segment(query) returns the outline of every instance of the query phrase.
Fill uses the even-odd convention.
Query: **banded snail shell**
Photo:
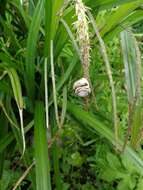
[[[80,97],[84,97],[88,96],[91,92],[90,86],[88,80],[86,78],[82,78],[80,79],[74,83],[73,88],[76,95]]]

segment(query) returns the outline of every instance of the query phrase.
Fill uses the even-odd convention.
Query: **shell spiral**
[[[90,86],[88,80],[86,78],[82,78],[80,79],[74,83],[73,87],[75,94],[79,96],[80,97],[87,97],[91,92]]]

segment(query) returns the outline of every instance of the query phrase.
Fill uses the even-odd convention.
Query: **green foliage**
[[[46,131],[45,122],[44,111],[44,107],[42,103],[41,102],[37,102],[35,110],[34,124],[35,128],[34,141],[35,139],[35,153],[36,171],[36,189],[42,189],[44,190],[49,189],[49,190],[51,189],[50,174],[50,168],[48,154],[48,149],[46,141]]]
[[[118,152],[114,150],[116,144],[112,120],[112,93],[108,82],[108,78],[105,67],[102,60],[103,52],[99,51],[99,43],[89,17],[89,31],[91,45],[90,58],[90,79],[92,89],[92,93],[88,98],[88,105],[79,97],[75,96],[73,89],[73,84],[77,79],[82,78],[82,66],[80,62],[81,58],[80,51],[74,24],[76,20],[74,5],[74,1],[54,0],[6,0],[0,2],[0,109],[0,189],[5,190],[14,189],[16,184],[19,184],[17,189],[38,190],[89,190],[139,190],[143,189],[143,162],[142,139],[142,72],[140,54],[142,54],[142,21],[143,16],[142,9],[143,0],[137,0],[133,1],[129,0],[83,0],[83,3],[90,8],[91,13],[96,23],[101,36],[104,41],[108,55],[111,68],[111,74],[113,78],[116,92],[118,121],[119,129]],[[47,96],[48,105],[45,110],[44,63],[45,59],[47,62],[47,76],[48,98]],[[54,109],[55,97],[57,97],[57,109],[56,116]],[[56,95],[53,89],[52,79],[55,79]],[[56,73],[51,73],[50,59],[53,62],[52,69]],[[28,169],[32,162],[36,163],[29,171]],[[57,114],[59,118],[58,127],[56,122]],[[128,128],[131,129],[127,138]],[[49,47],[51,40],[53,46]],[[50,47],[52,50],[52,54],[50,55]],[[47,122],[49,128],[46,129]],[[134,36],[138,36],[136,40]]]

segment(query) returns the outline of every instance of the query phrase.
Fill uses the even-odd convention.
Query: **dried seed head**
[[[83,3],[82,0],[75,0],[75,10],[77,18],[77,20],[75,23],[77,36],[77,40],[80,48],[81,60],[83,68],[83,72],[84,72],[83,78],[82,78],[74,83],[73,88],[75,92],[75,94],[81,97],[85,97],[89,95],[91,93],[91,89],[89,83],[89,73],[90,55],[90,45],[89,34],[88,21],[86,13],[86,8]]]
[[[75,23],[76,28],[77,32],[77,40],[79,44],[80,48],[80,51],[82,63],[83,67],[84,75],[85,78],[89,78],[89,72],[90,56],[90,45],[89,34],[88,21],[86,13],[86,8],[83,3],[82,0],[75,0],[75,9],[77,17],[77,21]]]
[[[86,78],[82,78],[80,79],[74,83],[73,87],[75,94],[81,97],[85,97],[89,95],[91,92],[90,86],[88,80]]]

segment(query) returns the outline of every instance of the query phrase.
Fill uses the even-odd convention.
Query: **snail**
[[[91,92],[91,90],[88,80],[86,78],[82,78],[80,79],[74,83],[73,88],[74,91],[76,95],[78,95],[80,97],[84,97],[88,96]]]

